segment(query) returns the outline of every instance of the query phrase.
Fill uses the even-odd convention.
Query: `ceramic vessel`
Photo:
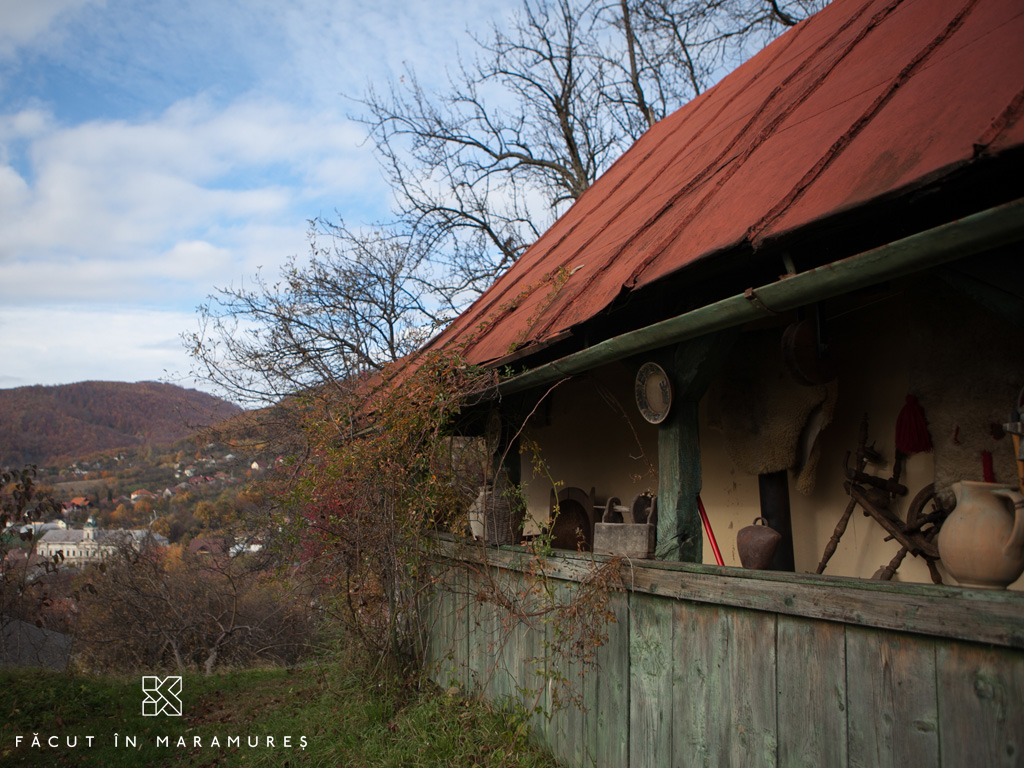
[[[947,571],[962,585],[979,588],[1004,589],[1024,573],[1024,496],[1014,488],[999,484],[965,481],[953,484],[953,491],[956,497],[956,506],[943,524],[938,537],[938,546],[940,557]]]

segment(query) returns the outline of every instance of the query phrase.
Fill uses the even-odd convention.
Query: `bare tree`
[[[258,272],[250,286],[220,289],[199,308],[199,330],[182,335],[194,361],[193,376],[216,383],[237,402],[269,403],[328,384],[339,387],[398,359],[423,342],[435,320],[424,286],[428,279],[416,245],[400,235],[380,230],[364,234],[350,232],[344,224],[319,221],[310,222],[311,255],[304,264],[293,258],[286,263],[276,281],[270,283]]]
[[[139,548],[125,546],[103,564],[102,570],[93,568],[82,578],[79,633],[82,660],[89,666],[102,669],[148,668],[201,669],[209,675],[218,665],[259,661],[292,663],[308,650],[314,634],[307,590],[246,567],[245,559],[221,555],[196,556],[185,552],[176,557],[158,547]]]
[[[68,574],[62,567],[63,554],[45,558],[36,553],[37,536],[26,524],[60,517],[61,508],[48,489],[37,482],[37,469],[33,464],[21,468],[0,471],[0,664],[64,666],[67,660],[67,647],[64,636],[57,634],[70,628],[72,611],[66,599]]]
[[[486,35],[473,37],[474,55],[456,63],[442,92],[429,92],[411,71],[382,90],[371,89],[356,103],[397,198],[393,221],[355,232],[342,221],[311,221],[309,260],[291,259],[275,281],[258,273],[250,284],[218,290],[199,310],[199,329],[183,337],[195,361],[194,376],[218,384],[234,401],[263,404],[328,384],[339,388],[403,356],[485,290],[630,144],[659,119],[688,101],[783,29],[819,7],[825,0],[526,0],[509,26],[494,25]]]
[[[360,102],[365,111],[358,117],[367,125],[389,180],[398,194],[395,229],[409,234],[442,277],[436,287],[454,310],[485,288],[634,141],[655,122],[688,101],[791,24],[822,6],[822,0],[613,0],[526,0],[509,28],[494,25],[487,37],[474,37],[476,51],[470,60],[459,62],[442,93],[428,93],[411,70],[383,92],[371,88]]]

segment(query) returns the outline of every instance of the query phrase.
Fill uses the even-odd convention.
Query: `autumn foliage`
[[[429,540],[426,534],[439,530],[457,530],[465,524],[465,513],[488,467],[474,440],[456,436],[455,429],[466,394],[480,387],[488,374],[465,364],[457,354],[441,350],[419,359],[415,365],[396,365],[377,378],[342,391],[336,389],[308,400],[305,426],[310,438],[310,457],[292,494],[307,569],[332,588],[331,609],[372,651],[409,661],[417,645],[416,616]]]

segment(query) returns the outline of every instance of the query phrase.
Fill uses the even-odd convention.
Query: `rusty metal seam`
[[[1014,95],[1014,97],[1003,111],[994,119],[989,127],[974,145],[974,153],[976,157],[985,152],[989,146],[999,139],[1006,131],[1016,125],[1024,111],[1024,87]]]
[[[778,203],[748,229],[747,240],[756,244],[761,233],[806,193],[816,179],[820,177],[889,102],[902,85],[962,26],[964,21],[980,0],[968,0],[967,4],[954,16],[942,31],[917,53],[867,109],[832,145],[816,163]]]
[[[627,285],[635,285],[644,271],[676,242],[684,233],[686,229],[709,204],[719,189],[742,167],[744,162],[771,137],[775,135],[778,128],[794,111],[823,86],[829,74],[850,55],[864,37],[890,15],[904,0],[892,0],[885,7],[873,15],[866,25],[843,50],[839,52],[827,67],[825,72],[799,94],[771,121],[760,128],[755,140],[746,145],[741,154],[730,159],[728,166],[721,164],[722,159],[735,148],[742,138],[749,134],[760,116],[780,94],[784,93],[791,82],[810,68],[820,55],[828,50],[833,42],[863,16],[869,8],[864,5],[857,14],[850,17],[773,90],[752,113],[750,119],[730,143],[701,174],[676,195],[663,210],[668,210],[675,201],[687,193],[707,176],[712,167],[716,172],[727,167],[726,175],[699,201],[689,209],[686,215],[660,245],[652,248],[652,255],[640,263],[627,280]]]

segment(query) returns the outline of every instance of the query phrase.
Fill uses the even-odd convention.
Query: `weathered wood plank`
[[[445,651],[441,648],[450,635],[442,617],[445,613],[444,603],[448,593],[443,587],[444,569],[440,566],[434,566],[431,571],[431,580],[423,594],[421,604],[421,614],[426,637],[423,655],[423,663],[428,675],[443,688],[447,686],[447,670],[441,668]]]
[[[493,663],[492,655],[493,651],[492,620],[493,605],[489,601],[476,599],[482,590],[486,590],[486,577],[477,572],[468,572],[466,598],[468,605],[465,624],[468,632],[468,654],[467,663],[469,674],[469,688],[475,692],[486,693],[489,685]]]
[[[849,751],[849,765],[883,768],[911,768],[915,766],[935,766],[939,764],[938,723],[935,652],[935,641],[902,634],[883,632],[856,627],[847,627],[847,682]]]
[[[615,620],[606,625],[607,640],[597,651],[594,689],[587,723],[589,752],[583,764],[604,768],[618,768],[629,765],[630,677],[630,620],[627,593],[613,593],[609,598],[608,607]]]
[[[522,687],[520,693],[524,708],[528,714],[528,721],[531,731],[546,743],[548,721],[547,714],[549,707],[547,682],[548,672],[548,656],[546,648],[547,623],[540,618],[531,618],[521,622],[523,655],[522,666]]]
[[[512,681],[514,674],[509,664],[514,664],[507,656],[507,648],[513,618],[505,602],[515,596],[518,591],[519,576],[513,572],[492,567],[486,569],[482,572],[486,582],[479,598],[487,605],[481,613],[487,634],[486,654],[490,663],[485,676],[486,694],[491,700],[500,701],[514,692]]]
[[[777,718],[776,669],[777,663],[775,641],[777,616],[751,611],[722,611],[723,619],[723,631],[729,635],[731,649],[728,659],[728,689],[731,702],[732,727],[735,737],[720,744],[728,759],[720,763],[732,766],[773,766],[777,764]]]
[[[941,751],[942,765],[951,767],[973,765],[995,768],[999,766],[1020,766],[1024,760],[1024,667],[1019,653],[959,643],[940,644],[937,652]]]
[[[672,765],[737,766],[773,766],[777,762],[775,616],[745,611],[738,611],[691,603],[677,603],[674,607],[675,638],[674,643],[675,666],[672,681],[674,739]]]
[[[629,601],[630,615],[630,632],[629,659],[630,671],[629,768],[661,768],[672,753],[673,723],[672,701],[673,635],[673,607],[671,603],[640,594],[632,594]]]
[[[528,678],[527,659],[531,654],[527,646],[528,623],[522,619],[522,596],[525,589],[524,577],[520,573],[505,571],[504,587],[515,601],[515,607],[512,611],[504,610],[499,613],[501,624],[501,651],[499,663],[504,674],[504,686],[503,695],[525,704],[527,696],[525,692],[532,681]]]
[[[688,600],[920,634],[1020,648],[1024,648],[1024,592],[972,590],[946,586],[892,583],[804,574],[793,574],[648,561],[623,561],[621,579],[631,590]],[[543,567],[550,577],[580,582],[588,577],[597,561],[607,560],[600,556],[560,555],[544,559]],[[489,562],[504,567],[526,570],[531,558],[519,549],[489,548],[486,555]],[[460,555],[470,559],[480,557],[477,547]]]
[[[465,610],[465,570],[458,567],[440,568],[437,578],[434,606],[437,613],[432,622],[435,628],[436,640],[432,641],[431,655],[435,670],[435,680],[443,687],[466,684],[467,630],[465,624],[467,617]]]
[[[554,756],[570,765],[581,765],[584,751],[584,714],[580,704],[584,691],[580,665],[574,662],[571,656],[574,637],[573,627],[562,622],[555,613],[547,623],[547,645],[549,656],[549,738]],[[558,606],[568,606],[573,599],[576,585],[568,582],[558,582],[553,587],[554,609]]]
[[[514,695],[515,661],[508,644],[512,638],[513,618],[505,604],[505,600],[518,591],[519,577],[514,572],[490,567],[486,573],[493,583],[495,591],[489,618],[491,622],[490,633],[492,668],[490,675],[488,694],[491,700],[498,702]]]
[[[845,630],[841,624],[779,616],[777,622],[777,662],[779,765],[809,768],[824,766],[843,768],[847,765],[846,664]]]

